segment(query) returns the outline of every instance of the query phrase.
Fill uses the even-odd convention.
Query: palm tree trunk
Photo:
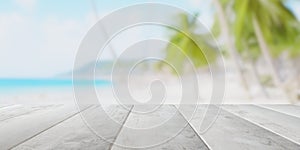
[[[225,37],[226,42],[227,46],[228,49],[230,54],[234,61],[235,68],[236,68],[239,74],[239,77],[245,89],[248,93],[249,95],[249,87],[246,81],[246,79],[244,73],[244,72],[239,62],[239,56],[234,44],[230,35],[228,23],[226,19],[225,12],[219,0],[213,0],[213,2],[217,10],[218,18],[220,23],[221,29]],[[250,94],[249,97],[251,97]]]
[[[295,76],[291,78],[291,79],[286,82],[287,86],[293,86],[290,84],[295,84],[293,88],[293,93],[294,99],[295,101],[299,101],[300,99],[300,67],[299,69],[298,65],[300,62],[299,63],[299,58],[295,58],[297,59],[293,59],[292,62],[292,68],[295,69]]]
[[[264,86],[262,84],[260,80],[258,71],[256,66],[255,65],[254,61],[252,59],[250,63],[251,68],[251,70],[250,68],[252,74],[253,74],[255,81],[258,85],[264,96],[264,97],[268,98],[270,97]]]
[[[269,98],[270,97],[266,89],[263,85],[260,80],[259,73],[259,72],[255,63],[255,59],[252,57],[251,56],[250,51],[249,53],[249,49],[247,49],[245,50],[246,54],[247,55],[251,57],[250,60],[250,72],[254,78],[255,81],[262,93],[265,98]]]
[[[300,98],[300,68],[299,67],[295,67],[297,68],[296,77],[297,88],[296,86],[297,89],[296,90],[296,98],[299,102]],[[298,57],[298,61],[299,63],[299,59]],[[299,65],[294,65],[297,66]]]
[[[282,90],[285,95],[286,98],[290,100],[291,100],[289,95],[288,95],[283,83],[280,78],[279,74],[276,69],[273,63],[273,61],[270,52],[269,47],[268,47],[266,42],[264,38],[261,30],[256,17],[254,15],[252,18],[252,21],[254,29],[255,34],[257,38],[260,49],[265,60],[270,70],[270,73],[273,81],[276,87],[277,87]]]
[[[256,17],[253,17],[252,19],[255,32],[256,38],[257,36],[258,43],[264,58],[267,64],[268,65],[271,72],[271,75],[275,85],[279,86],[280,84],[281,86],[281,80],[277,71],[273,63],[273,61],[270,52],[269,47],[268,47],[264,38],[261,30],[257,21]]]

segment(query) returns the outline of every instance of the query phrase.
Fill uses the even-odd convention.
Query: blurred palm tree
[[[229,53],[233,59],[236,67],[242,80],[244,86],[248,91],[248,86],[244,75],[244,71],[240,54],[244,55],[253,63],[261,56],[265,59],[267,66],[271,71],[270,72],[271,77],[275,85],[286,93],[285,84],[282,80],[273,61],[284,52],[288,52],[291,57],[300,56],[300,26],[298,21],[294,15],[285,5],[283,0],[213,0],[216,11],[216,15],[218,18],[215,22],[214,29],[218,34],[222,33]],[[180,19],[180,24],[184,30],[184,33],[178,32],[171,36],[171,41],[183,50],[183,51],[193,62],[196,67],[205,66],[208,64],[202,51],[205,50],[211,55],[208,57],[215,57],[213,46],[209,44],[209,42],[204,39],[205,35],[198,34],[194,31],[197,27],[195,23],[195,18],[188,18],[188,16],[181,14]],[[166,59],[174,64],[178,68],[184,68],[185,57],[182,55],[175,52],[176,47],[168,44]],[[199,48],[192,39],[203,42],[200,44],[206,48]]]
[[[245,69],[244,69],[242,64],[243,62],[240,58],[240,56],[236,47],[235,46],[234,41],[234,37],[230,29],[230,21],[228,16],[226,16],[225,10],[230,1],[228,0],[212,0],[214,6],[216,10],[216,17],[214,25],[212,31],[213,31],[215,36],[220,36],[220,35],[224,36],[225,43],[226,49],[228,52],[233,61],[234,66],[238,73],[238,77],[240,78],[241,83],[249,95],[247,96],[251,97],[250,93],[249,92],[249,85],[248,85],[245,73]]]
[[[284,0],[233,0],[233,7],[234,13],[236,17],[234,21],[234,27],[235,43],[237,48],[242,51],[249,50],[253,58],[257,58],[259,55],[261,53],[267,64],[270,70],[270,74],[275,85],[285,91],[284,84],[274,64],[273,59],[277,57],[284,51],[288,50],[291,56],[295,56],[299,54],[299,45],[300,40],[299,35],[300,35],[299,22],[293,14],[284,4]]]
[[[292,58],[300,55],[300,39],[299,35],[300,27],[299,22],[289,9],[284,4],[285,0],[213,0],[216,9],[218,20],[216,20],[213,29],[219,35],[221,30],[225,38],[225,43],[236,63],[241,76],[243,77],[243,72],[242,67],[239,66],[238,61],[239,56],[237,52],[243,56],[244,60],[250,60],[255,77],[258,78],[256,69],[252,64],[262,55],[271,71],[271,76],[277,87],[282,88],[284,85],[273,63],[273,59],[278,57],[281,53],[285,51],[289,53]],[[232,32],[234,36],[234,42],[232,39]],[[261,87],[263,86],[259,83]]]
[[[217,56],[216,47],[210,43],[208,43],[212,41],[207,41],[207,33],[197,33],[197,29],[200,29],[196,22],[197,15],[190,17],[186,14],[179,14],[178,19],[179,17],[179,25],[182,31],[177,31],[171,35],[170,40],[170,44],[167,45],[166,52],[166,61],[173,65],[176,69],[177,73],[184,73],[185,65],[188,61],[192,62],[194,67],[198,68],[207,66],[212,63],[215,63]],[[206,60],[211,60],[214,62],[209,62]],[[161,66],[163,64],[160,64],[160,68]],[[180,52],[177,50],[181,50]],[[173,30],[175,29],[170,29]]]

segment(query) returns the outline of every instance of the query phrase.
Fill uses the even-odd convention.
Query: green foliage
[[[236,16],[234,23],[234,28],[235,42],[238,49],[242,52],[246,49],[250,50],[254,58],[256,58],[260,55],[259,50],[257,40],[254,34],[253,23],[252,21],[254,16],[258,21],[259,25],[263,33],[265,40],[268,44],[271,49],[271,53],[273,57],[279,56],[283,51],[288,50],[292,56],[300,55],[299,49],[299,45],[300,25],[294,14],[285,6],[283,0],[234,0],[233,10]]]
[[[176,31],[176,33],[172,34],[170,38],[170,44],[167,46],[166,51],[166,61],[173,65],[179,73],[182,73],[185,66],[185,63],[189,63],[188,61],[192,62],[193,66],[196,68],[206,66],[210,63],[214,63],[217,55],[214,46],[207,42],[211,42],[206,40],[207,35],[198,33],[196,33],[197,26],[196,21],[196,17],[192,18],[190,18],[185,14],[180,14],[179,16],[179,20],[180,20],[179,24],[183,31]],[[209,62],[208,63],[207,58],[214,61],[214,62]]]
[[[263,85],[271,87],[275,86],[274,85],[272,81],[272,77],[268,75],[262,75],[260,79],[260,81]]]
[[[213,20],[215,20],[213,25],[211,29],[212,34],[216,37],[220,36],[221,34],[221,29],[218,17],[216,14],[214,17],[215,19]]]

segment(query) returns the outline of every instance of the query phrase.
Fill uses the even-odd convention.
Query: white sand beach
[[[144,77],[135,77],[133,82],[129,82],[130,85],[124,84],[124,87],[130,89],[130,93],[132,97],[123,97],[115,93],[120,92],[121,88],[117,87],[112,84],[98,87],[95,88],[97,92],[97,97],[99,104],[118,104],[122,103],[145,104],[178,104],[191,103],[195,104],[196,102],[200,104],[207,103],[212,103],[211,101],[213,82],[209,74],[199,76],[199,99],[196,101],[197,92],[195,92],[196,88],[186,90],[185,96],[182,95],[182,88],[181,84],[176,77],[164,76],[158,77],[147,77],[146,81]],[[280,90],[273,88],[268,88],[269,98],[265,97],[257,86],[253,85],[249,92],[245,91],[244,89],[237,80],[235,76],[226,75],[226,79],[223,99],[218,99],[217,104],[289,104],[290,102],[280,92]],[[0,95],[0,103],[4,104],[11,103],[17,104],[36,103],[34,104],[71,103],[76,104],[75,93],[74,95],[73,87],[67,87],[61,88],[53,88],[38,90],[30,90],[26,89],[22,91],[15,91],[6,93],[2,92]],[[151,85],[151,81],[163,80],[164,87],[160,84],[155,83]],[[85,94],[86,98],[89,99],[91,95]],[[163,87],[167,92],[163,92]],[[129,101],[125,99],[130,99]]]

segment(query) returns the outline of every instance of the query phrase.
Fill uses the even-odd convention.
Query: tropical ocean
[[[63,102],[61,103],[69,102],[73,102],[73,86],[75,82],[71,79],[59,79],[53,78],[35,79],[29,78],[31,79],[20,79],[6,78],[2,78],[0,81],[0,103],[52,103]],[[104,88],[110,85],[112,82],[105,80],[76,80],[76,85],[81,86],[95,86],[95,88]]]

